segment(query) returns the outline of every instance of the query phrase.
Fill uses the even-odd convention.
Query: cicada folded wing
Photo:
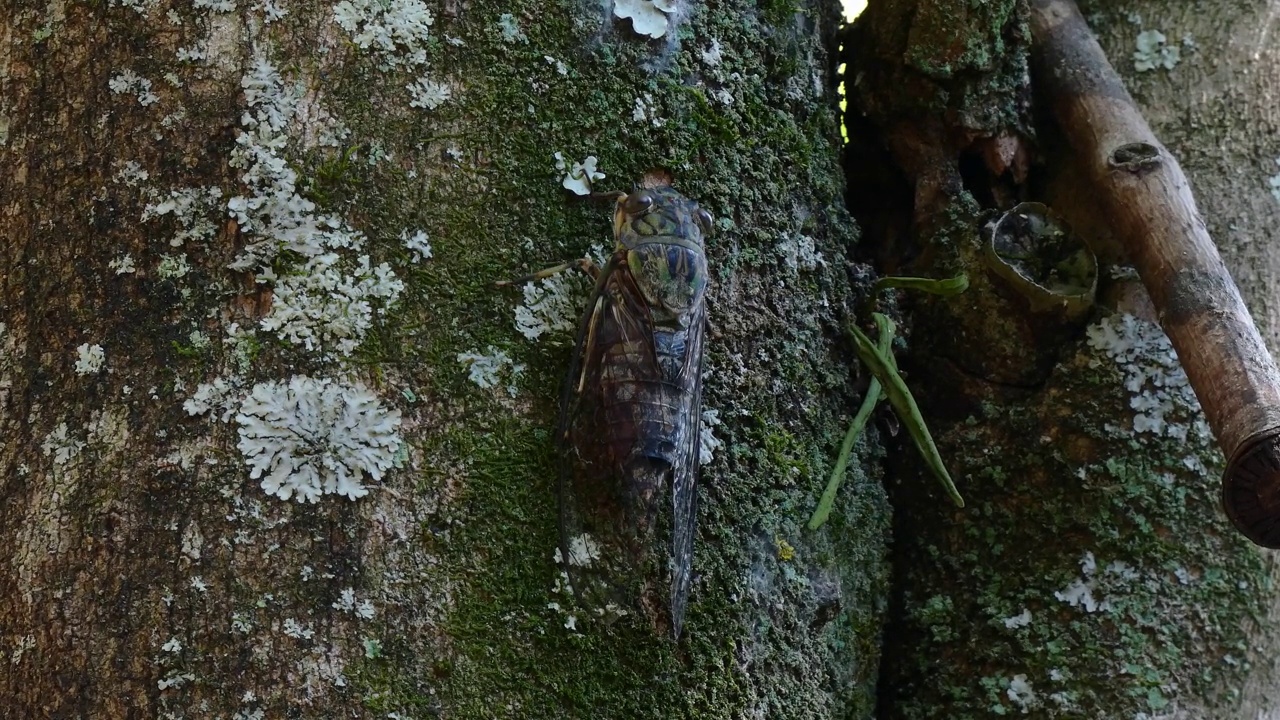
[[[639,612],[657,627],[679,636],[691,583],[700,429],[706,271],[698,206],[666,186],[650,187],[619,199],[615,225],[618,247],[597,277],[596,288],[580,325],[573,361],[563,389],[559,429],[565,460],[560,481],[561,558],[576,594],[602,616]]]

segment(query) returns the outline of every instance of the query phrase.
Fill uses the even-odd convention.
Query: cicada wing
[[[616,255],[602,269],[595,290],[581,321],[573,356],[562,390],[558,429],[561,457],[558,485],[560,563],[578,602],[595,616],[609,618],[628,613],[634,605],[636,579],[633,534],[623,487],[604,403],[607,364],[617,355],[612,350],[620,345],[643,348],[651,336],[646,308],[621,288],[627,270]]]
[[[632,588],[633,603],[657,630],[679,637],[690,587],[696,512],[696,479],[698,470],[703,354],[706,320],[705,304],[699,301],[678,319],[655,324],[638,290],[626,290],[631,277],[625,272],[618,277],[619,301],[632,309],[623,315],[633,319],[616,323],[620,332],[602,362],[606,400],[611,407],[610,430],[616,445],[624,525],[620,528],[627,559],[627,587]]]
[[[602,271],[597,290],[584,317],[562,398],[561,435],[564,461],[560,481],[561,558],[578,600],[595,616],[614,617],[637,611],[660,630],[679,636],[690,587],[696,512],[696,477],[698,472],[705,306],[701,301],[686,314],[680,326],[655,327],[650,309],[619,254]]]
[[[683,398],[687,404],[682,410],[686,420],[676,460],[672,468],[671,493],[672,521],[670,610],[673,636],[678,637],[681,631],[692,581],[693,546],[696,532],[697,490],[701,443],[701,401],[704,363],[704,343],[706,320],[705,304],[699,303],[692,311],[688,329],[684,370],[681,374],[681,381],[684,389]]]

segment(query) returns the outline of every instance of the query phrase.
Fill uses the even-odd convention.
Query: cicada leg
[[[496,285],[500,287],[519,285],[530,282],[536,282],[556,275],[572,268],[576,268],[586,273],[593,281],[597,280],[600,272],[599,267],[589,258],[585,257],[557,265],[513,280],[498,281]]]

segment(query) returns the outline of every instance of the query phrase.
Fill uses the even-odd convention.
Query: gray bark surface
[[[597,3],[211,3],[105,0],[86,4],[11,2],[0,16],[0,560],[0,708],[14,717],[866,718],[872,704],[886,591],[887,504],[873,467],[846,483],[833,520],[820,534],[803,531],[847,422],[858,373],[844,352],[842,326],[854,285],[845,271],[855,232],[843,207],[832,43],[840,16],[831,3],[679,4],[662,39],[648,39]],[[558,326],[534,342],[518,333],[513,313],[526,298],[492,283],[580,255],[609,242],[608,210],[564,190],[554,153],[572,163],[598,157],[597,190],[628,190],[646,169],[661,165],[718,220],[709,249],[712,271],[705,407],[719,412],[719,447],[703,471],[695,582],[683,640],[677,645],[635,622],[594,623],[555,591],[554,405],[572,331]],[[384,474],[355,473],[369,494],[281,500],[248,475],[246,446],[291,447],[300,470],[343,461],[335,438],[344,433]],[[267,419],[247,398],[278,403],[292,381],[299,395],[336,387],[372,398],[360,409],[330,404],[302,426],[297,412]],[[310,285],[319,300],[355,302],[283,319]],[[398,415],[397,442],[375,447],[370,426]],[[274,234],[286,220],[304,231],[283,250]],[[405,244],[420,229],[430,238],[431,258]],[[266,220],[255,202],[289,201]],[[568,299],[583,302],[584,284],[568,279]],[[405,283],[392,305],[385,273]]]
[[[1134,96],[1162,141],[1178,156],[1189,177],[1205,220],[1274,357],[1280,345],[1280,308],[1276,303],[1280,282],[1280,255],[1274,250],[1280,238],[1280,199],[1270,178],[1280,176],[1278,131],[1280,127],[1280,37],[1277,33],[1280,8],[1275,2],[1197,4],[1140,2],[1119,11],[1101,8],[1091,19],[1114,65],[1123,73]],[[1259,614],[1246,621],[1247,645],[1233,657],[1247,669],[1243,681],[1220,688],[1223,700],[1210,716],[1254,719],[1280,717],[1280,693],[1276,688],[1280,597],[1275,580],[1280,574],[1275,552],[1263,551],[1269,583],[1262,593],[1267,603]],[[1172,68],[1137,73],[1133,60],[1139,32],[1160,31],[1180,52],[1180,61]]]

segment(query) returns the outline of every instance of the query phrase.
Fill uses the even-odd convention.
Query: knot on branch
[[[1109,157],[1109,163],[1112,168],[1129,172],[1138,175],[1147,173],[1159,167],[1163,161],[1159,148],[1153,144],[1142,142],[1135,142],[1122,145],[1113,150]]]

